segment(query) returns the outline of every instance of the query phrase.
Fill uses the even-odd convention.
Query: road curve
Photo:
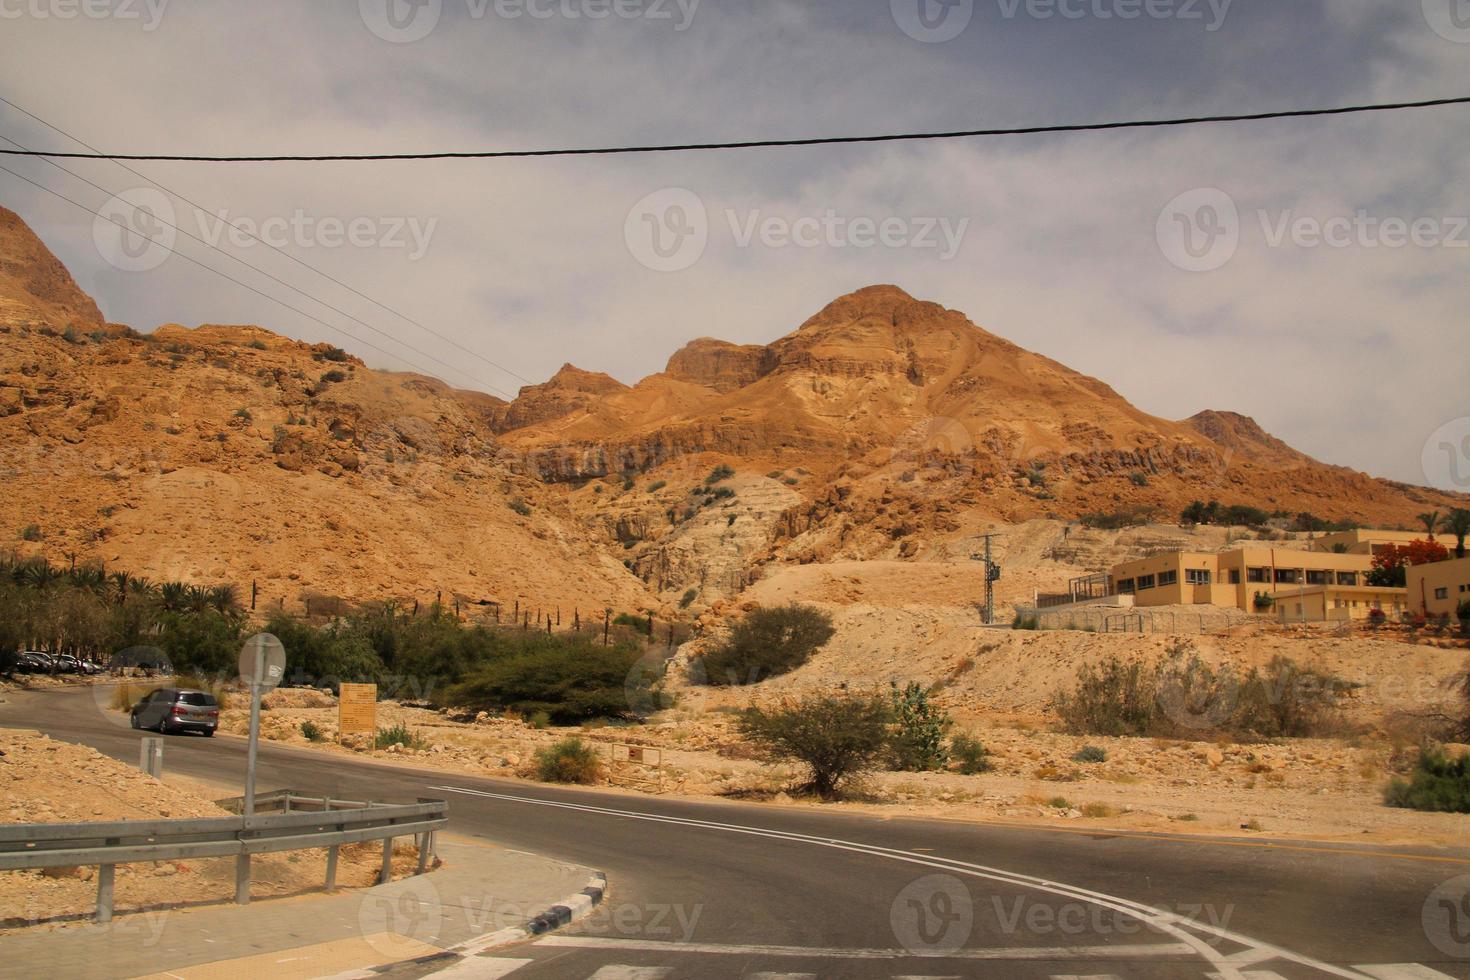
[[[1470,978],[1470,957],[1425,923],[1446,883],[1470,873],[1470,850],[1402,850],[1260,840],[1217,840],[923,820],[575,790],[365,762],[335,754],[262,743],[258,778],[261,791],[288,788],[379,799],[449,798],[454,831],[604,870],[611,880],[611,898],[595,916],[545,940],[466,964],[463,975],[668,980],[684,977],[1206,977]],[[106,696],[68,689],[19,695],[0,707],[0,727],[34,728],[135,763],[140,734],[99,704]],[[169,738],[165,768],[192,777],[243,784],[245,742],[225,736]],[[509,900],[487,882],[484,901]]]

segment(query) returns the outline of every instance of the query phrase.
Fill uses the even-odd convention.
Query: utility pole
[[[984,621],[986,625],[993,625],[995,616],[994,585],[1001,577],[1001,568],[992,561],[992,539],[1001,535],[993,533],[982,534],[984,542],[984,554],[972,554],[971,559],[983,562],[985,573],[985,600]]]

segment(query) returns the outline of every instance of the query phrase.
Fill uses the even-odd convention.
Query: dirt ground
[[[605,784],[645,791],[768,801],[799,806],[832,805],[884,814],[1194,834],[1249,834],[1376,843],[1464,845],[1470,817],[1391,809],[1382,804],[1383,785],[1413,764],[1414,746],[1383,723],[1390,711],[1410,702],[1402,693],[1383,694],[1394,677],[1428,677],[1434,690],[1465,662],[1465,653],[1385,640],[1294,636],[1219,638],[1219,649],[1248,662],[1264,661],[1279,646],[1300,661],[1376,679],[1349,708],[1358,732],[1346,737],[1256,744],[1072,736],[1060,733],[1044,708],[1045,675],[1058,682],[1075,670],[1075,657],[1097,657],[1100,643],[1140,655],[1160,647],[1163,638],[1044,633],[1001,636],[1018,654],[1007,673],[971,667],[972,687],[956,682],[938,695],[964,731],[980,739],[989,751],[992,770],[983,774],[878,772],[867,777],[850,803],[820,804],[791,799],[785,792],[800,774],[791,767],[762,762],[736,732],[736,712],[744,704],[818,686],[822,671],[817,660],[787,678],[739,691],[682,689],[678,705],[641,725],[538,729],[515,718],[480,716],[473,722],[455,721],[444,712],[386,702],[379,706],[378,727],[405,724],[422,744],[370,753],[383,760],[509,778],[534,778],[535,750],[573,734],[593,743],[611,759],[615,743],[661,748],[659,768],[609,763]],[[322,732],[317,747],[334,752],[370,752],[364,741],[355,750],[336,745],[336,705],[330,694],[287,689],[268,695],[261,733],[274,740],[307,746],[300,725],[308,720]],[[243,733],[246,712],[234,707],[225,713],[224,731]],[[1086,764],[1072,758],[1088,744],[1105,750],[1106,761]],[[856,673],[847,659],[845,678]]]
[[[95,822],[134,819],[224,817],[228,813],[212,801],[218,795],[189,780],[172,776],[164,783],[89,748],[57,741],[31,731],[0,730],[0,820],[9,823]],[[117,866],[115,881],[115,909],[119,914],[151,909],[210,904],[234,899],[234,862],[231,857],[170,862],[149,862]],[[74,868],[0,872],[0,931],[34,926],[57,925],[90,917],[96,907],[95,867]],[[260,899],[320,892],[325,878],[325,850],[259,855],[252,862],[252,898]],[[345,888],[374,885],[381,858],[381,845],[369,842],[342,848],[337,881]],[[395,873],[411,873],[417,861],[411,847],[395,853]]]

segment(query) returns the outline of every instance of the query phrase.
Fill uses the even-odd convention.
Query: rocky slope
[[[0,210],[0,459],[10,491],[0,498],[0,530],[19,551],[119,565],[151,577],[260,586],[264,600],[302,611],[308,597],[458,599],[542,608],[704,608],[735,595],[775,567],[819,561],[967,561],[980,533],[1000,527],[1043,527],[1040,539],[1009,543],[1023,554],[1069,550],[1057,520],[1106,511],[1171,516],[1196,497],[1375,524],[1413,525],[1415,514],[1465,501],[1316,463],[1233,413],[1209,411],[1180,423],[1142,413],[1106,385],[982,330],[956,311],[916,300],[895,286],[874,286],[835,300],[792,333],[768,345],[736,345],[703,337],[673,354],[666,370],[632,386],[568,364],[545,384],[529,386],[511,403],[419,376],[375,371],[332,347],[303,345],[254,326],[164,326],[146,336],[112,325],[16,215]],[[1090,569],[1100,555],[1077,553],[1055,570]]]

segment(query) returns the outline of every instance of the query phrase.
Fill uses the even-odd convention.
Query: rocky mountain
[[[793,332],[767,345],[738,345],[702,337],[673,354],[665,370],[632,386],[570,364],[509,402],[424,377],[373,370],[333,346],[300,344],[256,326],[164,326],[146,335],[112,325],[17,216],[0,211],[0,466],[8,492],[0,497],[0,532],[21,552],[116,565],[147,576],[259,586],[261,599],[301,612],[309,598],[457,600],[540,610],[695,609],[736,594],[775,565],[868,560],[965,560],[981,530],[1043,518],[1103,514],[1172,517],[1195,498],[1374,524],[1411,525],[1420,510],[1465,505],[1465,500],[1317,463],[1230,412],[1205,412],[1181,423],[1142,413],[1106,385],[983,330],[958,312],[915,299],[895,286],[873,286],[832,302]]]

